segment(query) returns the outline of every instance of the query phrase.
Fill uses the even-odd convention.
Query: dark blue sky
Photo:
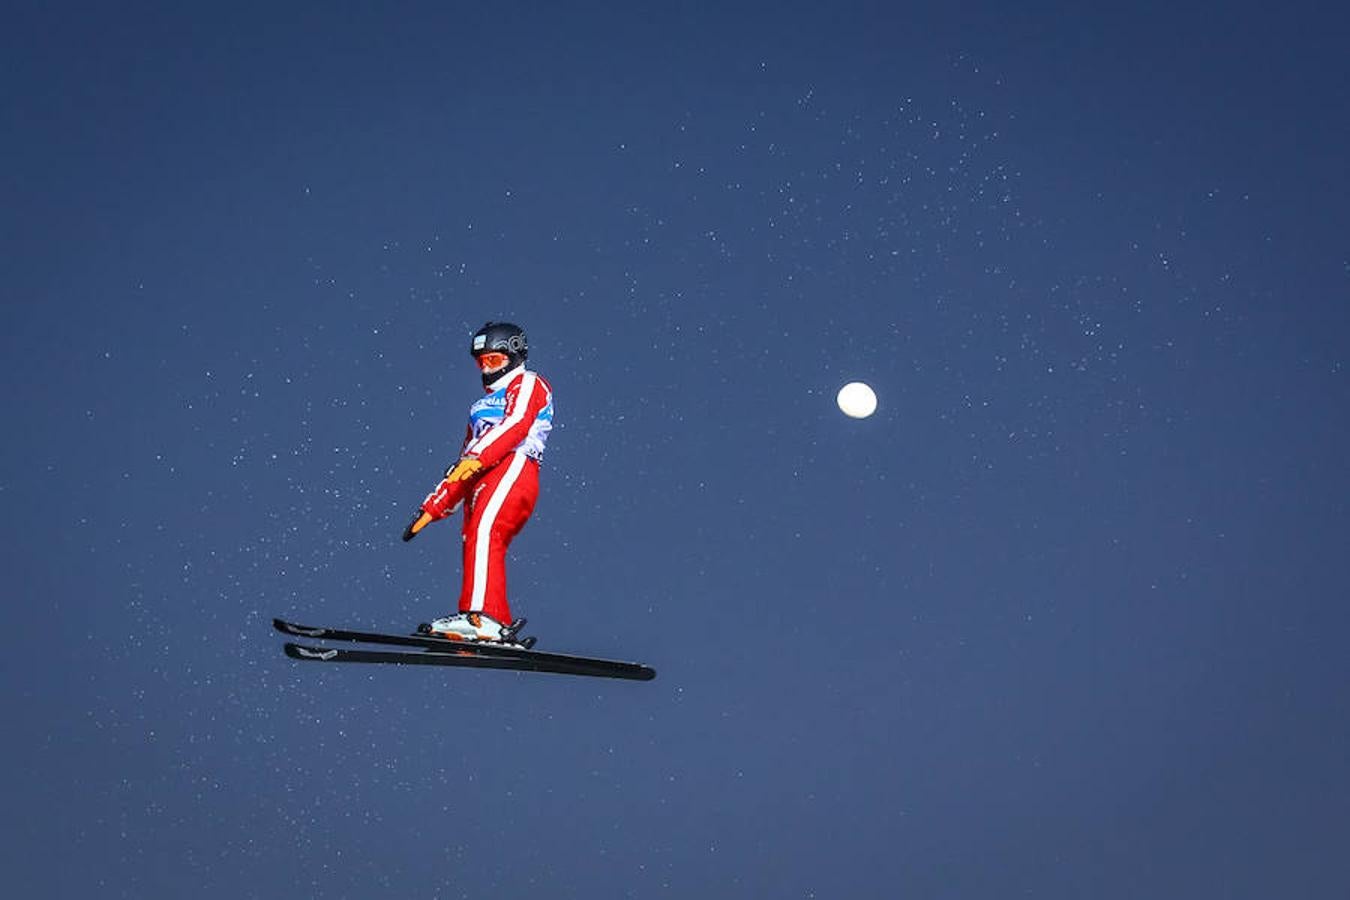
[[[1350,543],[1350,211],[1350,88],[1345,15],[1330,4],[1077,5],[711,4],[218,5],[136,3],[13,9],[0,36],[0,216],[5,434],[0,459],[6,610],[5,883],[22,897],[1343,897],[1350,893],[1350,722],[1346,548]],[[466,336],[487,317],[521,321],[559,406],[538,509],[512,556],[512,601],[546,648],[644,660],[661,674],[649,685],[494,672],[328,668],[285,660],[269,618],[401,630],[453,607],[459,577],[456,528],[442,524],[406,546],[398,534],[454,453],[477,385]],[[865,422],[842,417],[833,393],[856,378],[876,387],[881,409]]]

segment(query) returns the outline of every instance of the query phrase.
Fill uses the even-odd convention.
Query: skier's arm
[[[451,479],[450,475],[455,470],[453,465],[440,483],[424,500],[419,509],[421,515],[405,529],[403,540],[408,541],[430,522],[446,518],[455,512],[464,499],[466,486],[460,479]],[[461,454],[472,438],[472,426],[468,425],[466,429],[464,438],[461,445]]]
[[[455,481],[448,478],[442,480],[423,502],[421,509],[437,520],[450,516],[457,510],[465,495],[465,484],[461,481]]]
[[[548,390],[533,371],[528,371],[507,389],[504,418],[465,448],[460,466],[467,460],[475,460],[480,463],[482,470],[490,469],[508,456],[525,440],[535,419],[548,403]],[[475,472],[471,472],[464,477],[470,477]]]
[[[462,482],[451,482],[448,478],[443,480],[432,493],[428,495],[419,508],[419,516],[405,528],[402,538],[405,542],[409,541],[427,525],[453,514],[463,501],[467,485]]]
[[[422,510],[437,519],[445,518],[455,512],[464,495],[463,477],[454,477],[461,463],[457,462],[448,467],[442,480],[435,490],[424,501]],[[460,454],[462,458],[473,437],[472,423],[466,425],[465,434],[461,444]]]

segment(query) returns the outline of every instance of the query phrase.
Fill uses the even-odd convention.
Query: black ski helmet
[[[509,360],[506,370],[483,375],[485,386],[505,372],[512,370],[525,363],[528,353],[528,342],[524,331],[520,326],[510,323],[488,321],[474,334],[471,341],[471,355],[476,358],[479,354],[487,352],[501,352],[506,354]]]

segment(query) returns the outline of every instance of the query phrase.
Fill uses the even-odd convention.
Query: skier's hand
[[[483,468],[482,464],[478,459],[471,457],[463,457],[447,472],[446,481],[453,483],[468,480],[478,474]]]
[[[433,520],[432,514],[419,510],[419,516],[407,526],[402,536],[404,542],[410,541],[423,528]]]

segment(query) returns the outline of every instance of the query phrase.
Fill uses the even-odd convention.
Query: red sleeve
[[[525,439],[536,418],[548,403],[548,388],[535,373],[527,370],[522,376],[507,388],[504,418],[467,447],[463,455],[478,458],[486,469],[491,468],[511,454]]]

